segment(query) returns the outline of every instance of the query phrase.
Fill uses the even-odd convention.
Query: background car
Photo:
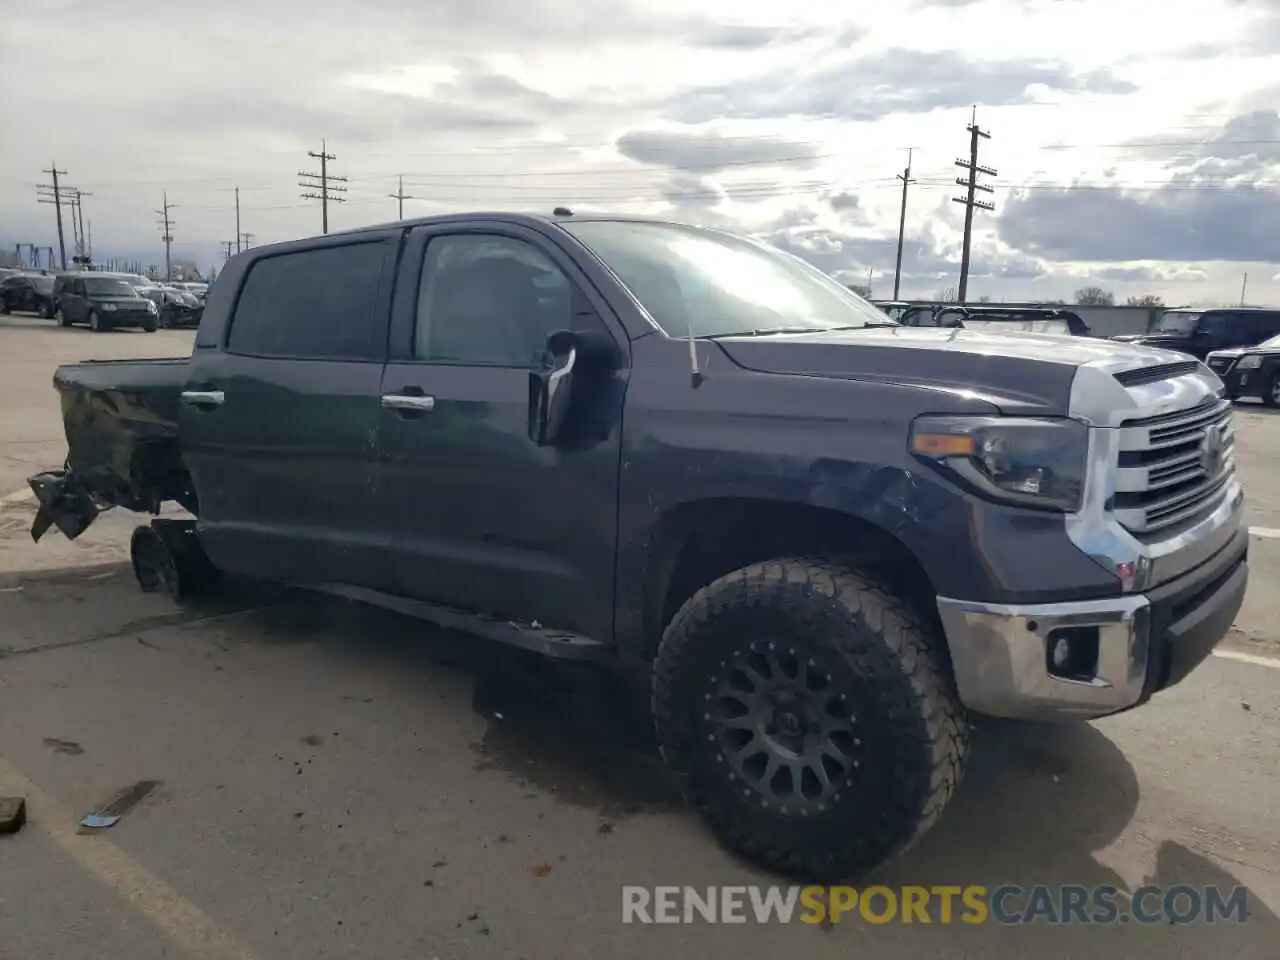
[[[55,281],[54,277],[41,274],[20,274],[12,275],[0,281],[0,313],[8,314],[13,311],[33,312],[44,318],[52,317],[54,310],[53,294]]]
[[[198,325],[203,312],[203,305],[193,294],[184,289],[158,285],[136,288],[140,294],[155,304],[158,310],[159,325],[166,328],[177,327],[193,327]]]
[[[1206,359],[1206,363],[1222,380],[1231,399],[1248,398],[1259,398],[1269,407],[1280,407],[1280,334],[1251,347],[1238,348],[1211,352]]]
[[[55,316],[60,326],[69,327],[76,323],[87,323],[91,330],[100,332],[119,327],[139,327],[148,332],[154,332],[159,326],[158,309],[153,302],[139,294],[134,286],[119,277],[90,272],[59,276],[55,282]]]

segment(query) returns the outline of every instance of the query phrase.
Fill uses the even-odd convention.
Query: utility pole
[[[172,208],[167,200],[167,191],[162,194],[162,208],[156,212],[161,218],[159,224],[162,230],[162,238],[165,244],[165,282],[172,282],[171,249],[171,244],[173,240],[172,232],[173,222],[169,216],[169,212]]]
[[[905,218],[909,185],[915,182],[911,177],[912,152],[909,148],[907,164],[903,173],[896,177],[902,181],[902,192],[896,262],[894,279],[893,300],[897,300],[899,296],[904,240]]]
[[[224,260],[231,259],[233,243],[239,250],[239,243],[228,240],[222,242],[224,256]]]
[[[38,189],[43,193],[39,198],[39,202],[46,203],[54,203],[56,212],[61,269],[66,270],[65,246],[61,204],[61,191],[58,179],[60,175],[65,176],[67,171],[57,169],[56,161],[51,164],[51,168],[42,170],[43,173],[51,174],[52,186],[41,185]]]
[[[251,241],[255,238],[255,234],[251,232],[243,232],[239,234],[239,239],[237,242],[237,250],[241,250],[241,241],[243,244],[243,249],[248,249],[251,245]]]
[[[235,189],[235,212],[236,234],[235,246],[237,253],[241,251],[241,240],[240,197],[238,185]]]
[[[980,129],[976,122],[976,105],[973,111],[971,123],[966,127],[970,134],[969,160],[957,159],[956,165],[969,171],[967,178],[957,178],[956,183],[967,188],[966,197],[953,197],[954,202],[962,203],[965,207],[965,214],[961,268],[958,291],[958,303],[966,302],[968,276],[970,261],[973,212],[975,208],[994,211],[994,203],[975,199],[975,191],[994,192],[991,186],[977,183],[978,173],[994,176],[998,173],[995,169],[979,165],[977,161],[980,139],[990,139],[990,133]]]
[[[328,202],[346,202],[340,194],[347,192],[344,184],[347,178],[329,174],[327,165],[328,161],[337,159],[334,155],[328,154],[326,141],[322,140],[322,150],[318,153],[309,151],[307,156],[320,160],[320,174],[298,171],[299,185],[306,191],[300,195],[305,199],[320,199],[322,208],[322,232],[328,234]]]
[[[1245,306],[1245,296],[1247,287],[1248,275],[1247,271],[1243,273],[1243,274],[1240,298],[1240,306]]]
[[[868,266],[868,277],[866,286],[867,290],[867,299],[870,300],[872,293],[872,285],[873,267]]]
[[[397,193],[387,195],[391,198],[398,200],[398,219],[404,220],[403,205],[405,199],[422,199],[404,193],[403,175],[399,175],[399,185]]]

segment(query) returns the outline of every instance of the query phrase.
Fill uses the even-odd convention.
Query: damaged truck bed
[[[31,476],[29,483],[40,505],[31,532],[37,541],[54,525],[69,539],[75,539],[105,510],[118,506],[141,512],[158,513],[162,502],[173,500],[195,513],[196,495],[182,461],[178,438],[178,411],[188,358],[88,362],[58,366],[52,381],[59,394],[69,453],[63,469]]]

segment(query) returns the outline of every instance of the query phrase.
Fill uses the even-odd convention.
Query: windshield
[[[579,221],[560,224],[592,250],[625,285],[665,334],[673,338],[718,336],[756,332],[821,330],[835,328],[897,325],[876,307],[798,258],[746,238],[703,229],[672,224],[625,221]]]
[[[1196,322],[1201,315],[1200,313],[1167,311],[1161,315],[1155,328],[1155,332],[1162,332],[1188,334],[1195,328]]]
[[[128,297],[137,295],[134,288],[124,280],[109,278],[94,277],[96,278],[86,278],[84,282],[86,293],[90,295],[107,296],[119,296]]]

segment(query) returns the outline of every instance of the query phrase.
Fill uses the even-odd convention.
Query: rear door
[[[538,232],[511,224],[453,225],[418,228],[406,246],[382,395],[393,407],[382,410],[380,427],[387,528],[393,532],[392,571],[397,593],[489,614],[528,619],[605,640],[611,633],[621,419],[626,370],[572,382],[577,410],[591,413],[561,444],[541,447],[529,439],[530,373],[540,363],[548,334],[561,329],[602,331],[626,352],[626,336],[598,293],[561,249]],[[394,398],[417,398],[416,406]]]
[[[381,379],[393,272],[401,230],[299,244],[266,253],[248,265],[219,344],[197,345],[183,397],[180,425],[184,454],[199,497],[199,523],[203,544],[214,563],[235,572],[297,582],[343,582],[375,587],[384,586],[385,538],[380,532],[376,454]]]

